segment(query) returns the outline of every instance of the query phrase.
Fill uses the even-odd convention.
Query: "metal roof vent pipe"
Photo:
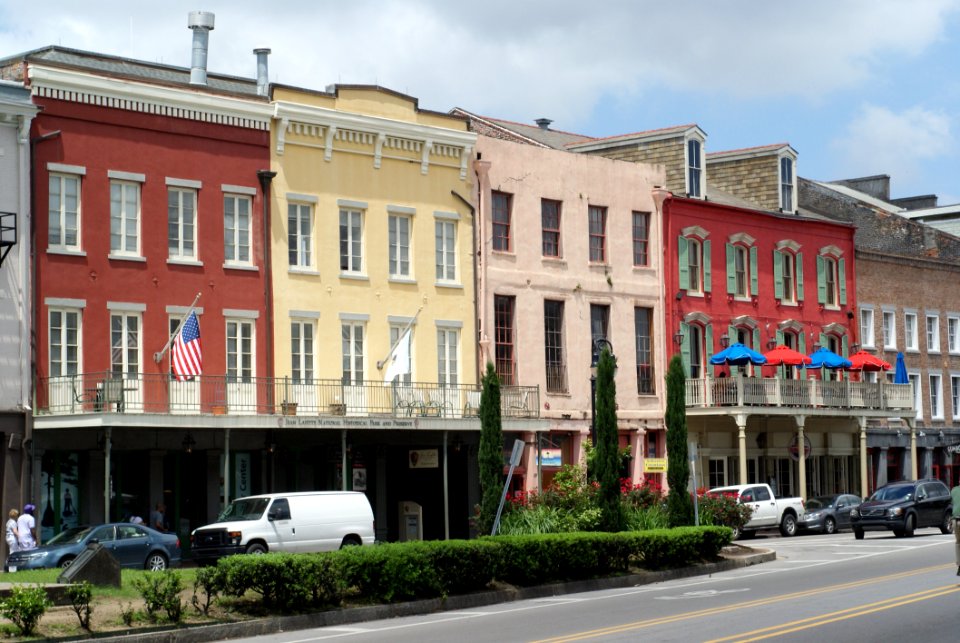
[[[269,80],[268,71],[268,56],[272,50],[268,48],[259,48],[252,50],[257,58],[257,94],[265,97],[268,93]]]
[[[207,85],[207,61],[209,32],[214,29],[214,13],[198,11],[188,13],[188,28],[193,31],[193,39],[190,84],[197,85]]]
[[[547,118],[539,118],[534,121],[540,128],[544,130],[548,130],[550,125],[553,121]]]

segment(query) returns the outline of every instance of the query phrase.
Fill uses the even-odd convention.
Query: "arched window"
[[[838,308],[846,303],[845,261],[840,250],[832,245],[822,249],[817,257],[818,297],[818,303],[827,308]]]

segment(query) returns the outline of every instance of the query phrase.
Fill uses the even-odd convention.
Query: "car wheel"
[[[74,562],[75,558],[74,556],[66,556],[60,560],[57,566],[60,568],[66,568],[70,566]]]
[[[940,530],[942,534],[952,533],[953,529],[953,521],[951,512],[947,511],[944,515],[943,520],[940,526]]]
[[[785,514],[782,519],[780,529],[782,536],[787,537],[791,537],[795,535],[797,531],[797,526],[796,517],[792,514]]]
[[[357,546],[361,546],[362,544],[361,540],[355,536],[346,536],[343,540],[340,547],[342,549],[348,547]]]
[[[253,543],[247,547],[246,552],[247,554],[260,555],[267,553],[267,548],[263,544],[257,543]]]
[[[756,537],[757,533],[756,531],[752,530],[742,530],[741,533],[741,537],[744,539],[752,539]]]
[[[835,519],[831,517],[827,517],[824,521],[823,530],[824,533],[830,535],[834,534],[836,531],[836,523]]]
[[[913,537],[915,528],[915,516],[911,514],[907,516],[905,523],[905,527],[903,531],[903,535],[907,537]]]
[[[854,535],[856,540],[860,540],[864,539],[864,531],[861,529],[854,528]]]
[[[166,569],[168,564],[166,557],[161,552],[153,552],[147,558],[144,567],[146,570],[153,571],[161,571]]]

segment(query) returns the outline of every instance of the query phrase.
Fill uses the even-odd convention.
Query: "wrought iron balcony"
[[[63,415],[121,413],[138,413],[184,415],[254,415],[432,417],[459,418],[478,417],[481,392],[475,385],[444,385],[433,383],[388,384],[380,381],[349,383],[331,379],[297,380],[290,378],[234,378],[222,376],[200,376],[188,381],[180,381],[170,376],[151,374],[119,374],[99,372],[39,379],[35,415]],[[506,418],[537,418],[539,414],[539,387],[503,386],[501,390],[501,415]]]
[[[699,378],[686,380],[685,400],[687,408],[705,408],[727,406],[758,406],[821,409],[863,409],[877,411],[888,411],[898,416],[914,411],[914,396],[911,384],[894,384],[883,381],[875,383],[865,382],[745,377],[740,375],[726,378]]]

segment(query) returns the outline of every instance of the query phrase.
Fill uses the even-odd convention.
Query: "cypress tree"
[[[488,362],[486,372],[482,380],[482,389],[479,413],[481,428],[478,462],[481,497],[480,512],[477,521],[477,527],[480,534],[489,534],[494,522],[504,484],[504,475],[503,440],[501,418],[500,383],[493,364]]]
[[[595,430],[597,442],[593,459],[594,477],[599,485],[598,496],[598,505],[601,511],[600,527],[606,531],[619,531],[623,529],[624,515],[620,499],[620,486],[619,475],[621,466],[616,412],[615,359],[607,347],[603,347],[597,364],[595,414]]]
[[[674,355],[670,362],[666,379],[666,412],[665,416],[668,464],[667,475],[669,490],[667,501],[668,515],[672,526],[693,525],[693,502],[687,488],[690,475],[688,455],[687,430],[685,406],[685,377],[682,361],[680,355]]]

